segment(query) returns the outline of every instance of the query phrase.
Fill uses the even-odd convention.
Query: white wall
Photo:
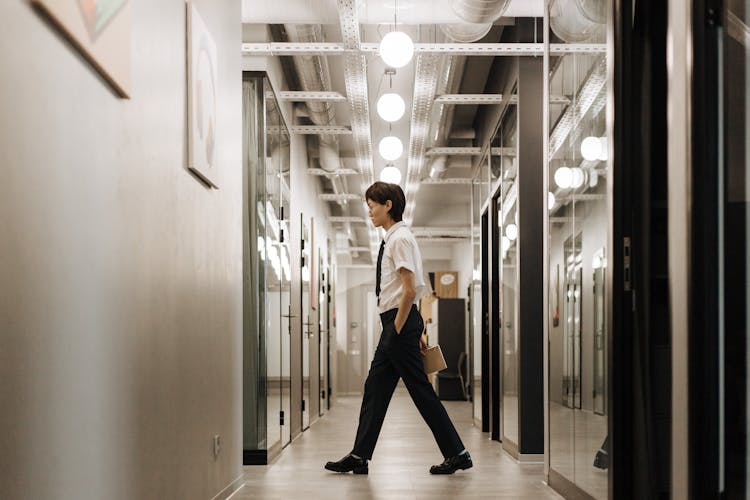
[[[473,278],[473,252],[471,240],[467,240],[453,245],[452,251],[451,270],[458,272],[458,297],[468,299],[468,288]]]
[[[218,145],[221,190],[208,190],[186,171],[186,103],[185,1],[164,0],[156,2],[132,2],[132,99],[119,100],[75,50],[21,0],[0,3],[3,76],[0,80],[0,167],[3,181],[0,185],[0,396],[4,408],[0,413],[0,498],[111,499],[157,498],[210,499],[241,475],[241,382],[242,278],[240,10],[239,0],[195,0],[218,46]],[[211,450],[214,433],[222,436],[223,450],[216,461]]]

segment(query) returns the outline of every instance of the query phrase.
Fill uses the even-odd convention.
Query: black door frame
[[[490,288],[489,269],[489,236],[488,232],[489,228],[489,215],[487,209],[482,212],[481,219],[481,253],[482,257],[481,312],[481,354],[482,360],[481,364],[482,430],[484,432],[489,432],[491,427],[490,422],[490,417],[491,413],[490,406],[490,353],[489,322],[490,312],[489,307],[490,301],[489,292]]]

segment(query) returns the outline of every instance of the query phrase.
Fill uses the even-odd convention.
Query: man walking
[[[431,474],[453,474],[456,470],[472,468],[472,461],[446,411],[434,391],[425,374],[420,348],[421,336],[424,325],[415,303],[426,291],[422,269],[421,255],[416,240],[402,219],[405,203],[404,193],[399,185],[377,182],[366,191],[366,199],[372,223],[377,227],[382,227],[386,233],[379,250],[376,272],[376,291],[382,326],[382,332],[366,382],[354,447],[352,452],[337,462],[328,462],[324,468],[336,472],[369,473],[368,462],[371,458],[393,393],[400,377],[403,380],[411,397],[424,420],[430,428],[445,459],[443,463],[430,467]]]

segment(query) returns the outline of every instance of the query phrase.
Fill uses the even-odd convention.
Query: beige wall
[[[0,498],[113,499],[155,498],[204,499],[213,497],[241,474],[241,345],[242,309],[240,1],[236,0],[194,0],[217,44],[219,54],[218,143],[221,190],[208,191],[186,171],[185,48],[185,1],[179,0],[132,2],[132,100],[119,100],[81,58],[22,0],[0,3],[2,77],[0,81],[0,323],[0,433]],[[214,433],[222,436],[224,449],[215,461],[211,451]]]

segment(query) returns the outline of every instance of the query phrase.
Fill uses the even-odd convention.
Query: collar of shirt
[[[398,229],[405,226],[405,222],[401,221],[396,223],[390,228],[389,228],[384,237],[383,240],[387,243],[391,235]]]

